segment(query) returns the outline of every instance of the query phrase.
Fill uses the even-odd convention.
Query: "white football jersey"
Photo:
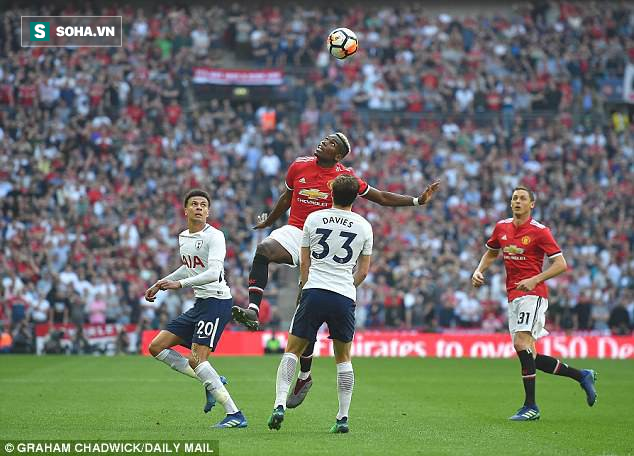
[[[333,208],[313,212],[307,217],[303,230],[302,247],[310,247],[311,264],[307,281],[303,289],[318,288],[332,291],[356,300],[356,290],[353,279],[353,269],[360,255],[372,255],[373,235],[371,224],[363,217],[353,212]]]
[[[186,230],[179,234],[179,241],[181,262],[185,268],[185,279],[193,277],[206,271],[211,266],[219,271],[218,280],[206,284],[193,286],[195,298],[205,298],[214,297],[220,299],[226,299],[231,298],[231,293],[224,276],[224,263],[226,252],[226,246],[224,233],[207,224],[204,229],[193,234]]]

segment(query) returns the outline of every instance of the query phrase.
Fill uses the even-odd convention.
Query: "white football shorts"
[[[535,340],[545,336],[549,333],[545,328],[545,317],[548,306],[548,300],[542,297],[533,295],[525,295],[517,298],[510,302],[508,308],[508,316],[509,330],[512,335],[518,332],[530,332]]]
[[[269,233],[269,237],[280,243],[285,250],[292,256],[293,264],[291,267],[297,267],[300,262],[300,256],[301,242],[303,234],[303,230],[291,225],[285,225]]]

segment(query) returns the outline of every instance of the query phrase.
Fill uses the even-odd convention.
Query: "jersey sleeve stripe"
[[[358,196],[365,196],[370,190],[371,186],[368,184],[366,184],[367,186],[366,190]]]
[[[494,248],[485,243],[485,247],[490,250],[493,251],[498,251],[501,249],[497,248]]]
[[[553,254],[548,256],[549,259],[555,258],[556,257],[562,255],[562,252],[560,251],[558,252],[557,252]]]
[[[286,188],[290,191],[293,191],[293,187],[292,189],[285,180],[285,184]]]

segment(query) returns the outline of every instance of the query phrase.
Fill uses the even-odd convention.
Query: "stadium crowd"
[[[537,191],[535,218],[552,227],[571,270],[550,282],[550,329],[630,333],[634,325],[634,202],[634,133],[626,107],[607,104],[597,82],[606,77],[622,77],[627,60],[634,62],[634,8],[627,2],[608,4],[536,3],[493,17],[428,16],[420,6],[354,8],[346,12],[347,26],[359,34],[361,51],[343,63],[328,56],[323,39],[341,16],[335,9],[260,7],[161,7],[155,10],[129,8],[9,10],[0,24],[0,294],[1,341],[28,342],[28,324],[48,322],[97,323],[136,323],[156,329],[194,303],[191,291],[164,293],[152,304],[142,296],[148,286],[178,266],[177,235],[184,227],[181,196],[191,187],[203,187],[212,193],[211,222],[227,234],[226,272],[236,302],[245,305],[247,276],[256,244],[267,234],[250,230],[259,212],[272,206],[281,192],[286,167],[299,155],[309,155],[323,135],[336,129],[346,133],[354,148],[344,162],[376,188],[417,195],[432,179],[442,179],[442,189],[427,208],[388,209],[361,200],[354,208],[374,224],[375,244],[371,274],[359,291],[357,325],[368,328],[505,330],[506,295],[501,261],[491,270],[488,286],[474,291],[469,280],[495,222],[507,216],[511,188],[523,182]],[[122,14],[125,40],[121,48],[20,48],[19,15],[52,14]],[[193,66],[221,67],[229,59],[239,67],[285,67],[287,100],[268,103],[201,97],[192,79]],[[269,283],[264,321],[274,329],[291,316],[280,314],[275,291],[282,287],[278,268]]]

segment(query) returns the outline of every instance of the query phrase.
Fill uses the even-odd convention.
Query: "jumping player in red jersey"
[[[256,330],[259,326],[258,317],[259,307],[268,279],[268,263],[291,265],[295,267],[299,265],[300,247],[304,223],[308,215],[314,211],[333,207],[330,184],[338,175],[348,174],[356,177],[352,169],[347,168],[339,162],[351,151],[350,143],[343,133],[337,132],[329,135],[320,142],[312,156],[298,157],[288,170],[285,182],[287,189],[281,196],[270,214],[262,214],[253,229],[261,229],[270,227],[290,208],[289,224],[275,230],[257,246],[249,277],[249,305],[247,309],[237,306],[233,306],[233,319],[252,330]],[[403,206],[420,206],[426,204],[439,187],[440,183],[436,181],[429,185],[419,197],[413,197],[375,189],[357,177],[359,184],[359,195],[382,206],[398,207]],[[294,389],[289,397],[287,407],[294,408],[301,404],[312,384],[310,373],[314,343],[310,343],[300,359],[300,373]]]
[[[509,330],[512,336],[514,347],[520,360],[525,393],[525,404],[509,419],[515,421],[528,421],[540,419],[540,412],[535,400],[535,387],[536,369],[552,374],[569,377],[578,381],[585,392],[588,405],[593,407],[597,396],[595,388],[596,373],[592,370],[577,370],[552,357],[536,353],[535,343],[537,339],[548,334],[545,328],[545,314],[548,307],[548,291],[545,281],[566,271],[567,265],[562,252],[549,228],[531,218],[531,211],[535,205],[535,194],[525,186],[518,186],[513,191],[511,200],[512,218],[502,220],[497,223],[491,236],[486,244],[487,250],[472,276],[472,285],[477,288],[484,284],[484,273],[497,258],[500,250],[503,251],[504,264],[507,276],[506,283],[509,303],[508,308]],[[544,254],[552,263],[546,270],[542,271]]]

